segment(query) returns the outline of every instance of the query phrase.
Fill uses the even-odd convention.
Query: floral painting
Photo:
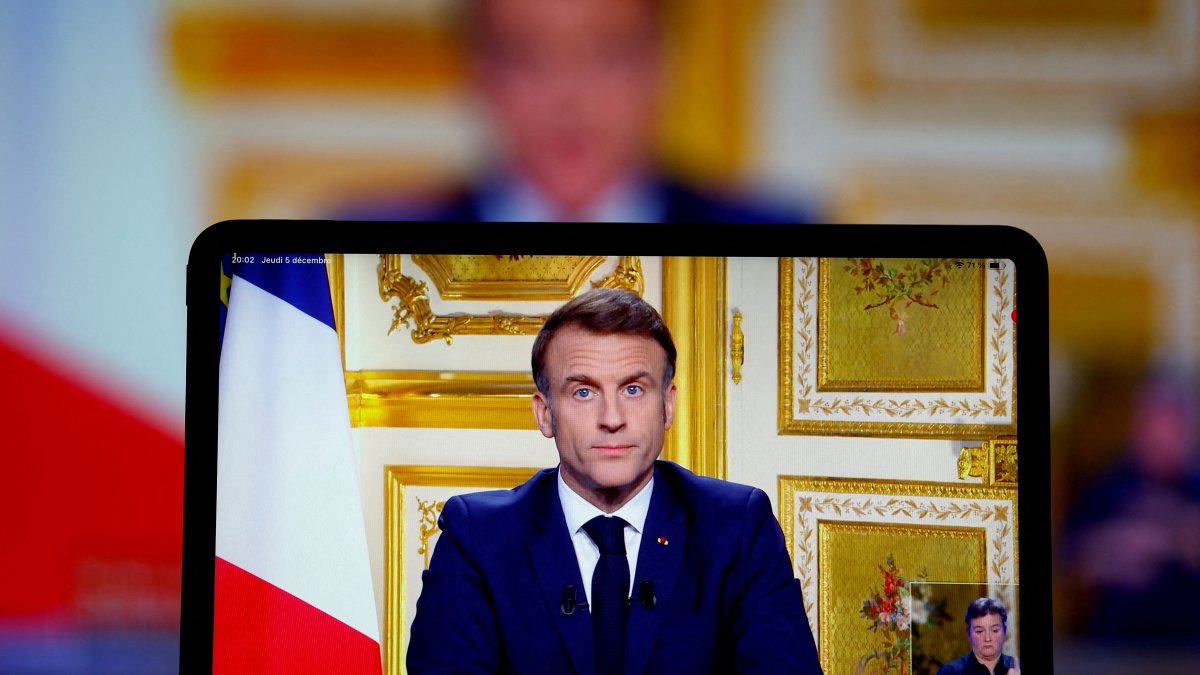
[[[874,258],[849,258],[842,270],[861,281],[853,288],[856,295],[865,295],[866,301],[863,311],[885,308],[889,318],[895,325],[894,334],[901,336],[907,335],[906,319],[912,307],[940,310],[936,297],[952,278],[947,272],[956,261],[948,259],[931,259],[907,260],[898,265],[885,265],[881,260]],[[957,261],[959,269],[963,265],[962,261]]]
[[[861,655],[855,671],[856,675],[909,675],[914,672],[924,672],[928,664],[913,658],[912,640],[915,631],[942,626],[952,619],[947,612],[945,599],[931,599],[928,585],[914,584],[904,577],[893,556],[889,554],[884,565],[878,565],[882,578],[882,589],[871,589],[869,596],[862,601],[860,615],[869,622],[869,630],[879,637],[873,649]],[[915,578],[923,580],[928,574],[923,571]]]

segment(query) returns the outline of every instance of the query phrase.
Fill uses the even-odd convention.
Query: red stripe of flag
[[[214,647],[213,675],[241,675],[247,673],[302,675],[332,673],[378,673],[381,665],[379,644],[357,630],[274,585],[218,557],[215,570]]]

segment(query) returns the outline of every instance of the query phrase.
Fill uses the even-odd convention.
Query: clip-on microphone
[[[636,596],[629,599],[630,605],[635,601],[639,602],[645,609],[652,609],[656,603],[656,597],[654,591],[654,584],[653,580],[643,580],[638,583]]]
[[[582,602],[577,599],[576,585],[568,584],[562,587],[560,599],[560,610],[564,616],[572,616],[577,609],[590,607],[587,602]],[[636,595],[626,600],[631,605],[635,602],[640,603],[645,609],[652,609],[656,604],[656,599],[653,580],[643,580],[638,583]]]
[[[560,608],[563,615],[570,616],[580,607],[588,608],[588,603],[577,601],[576,586],[568,584],[563,586],[561,593]]]

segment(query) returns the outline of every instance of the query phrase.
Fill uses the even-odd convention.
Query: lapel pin
[[[666,537],[661,536],[657,538],[657,543],[664,546],[668,545],[669,543]]]

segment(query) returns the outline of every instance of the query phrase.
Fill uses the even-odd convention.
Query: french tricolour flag
[[[379,633],[338,342],[325,267],[317,256],[256,256],[239,256],[222,268],[222,301],[228,300],[221,349],[214,631],[214,674],[274,673],[381,673]]]

